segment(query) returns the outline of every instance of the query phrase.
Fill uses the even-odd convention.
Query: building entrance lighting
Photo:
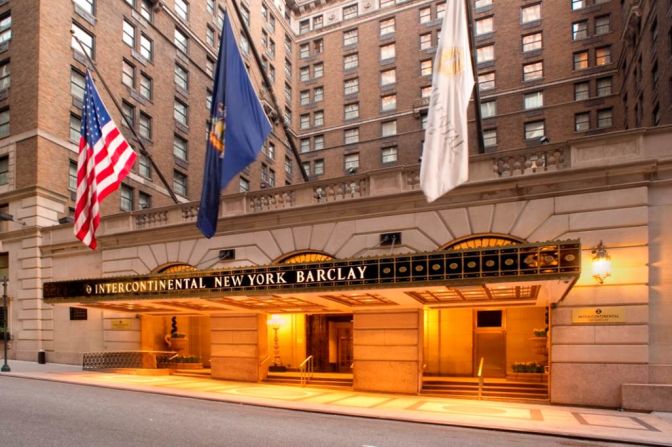
[[[598,245],[592,251],[593,256],[592,265],[592,269],[593,277],[599,284],[603,284],[605,279],[611,276],[611,259],[602,241],[600,241]]]
[[[268,326],[272,328],[274,332],[273,357],[273,364],[269,367],[269,371],[284,371],[287,369],[281,364],[278,332],[280,328],[286,321],[280,315],[274,314],[267,321]]]

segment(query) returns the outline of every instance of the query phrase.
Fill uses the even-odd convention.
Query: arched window
[[[334,257],[323,252],[317,251],[302,251],[300,252],[296,252],[284,255],[274,261],[273,264],[290,264],[309,263],[316,262],[327,261],[335,259]]]
[[[198,270],[189,264],[179,263],[170,263],[172,264],[163,265],[156,268],[152,273],[156,273],[167,274],[175,273],[190,272]]]
[[[513,236],[500,234],[482,234],[480,235],[471,235],[457,239],[441,247],[442,250],[462,250],[467,249],[490,248],[499,247],[508,245],[521,244],[527,242],[524,240]]]

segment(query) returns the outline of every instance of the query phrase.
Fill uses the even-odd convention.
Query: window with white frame
[[[149,0],[141,0],[140,7],[140,13],[143,18],[149,22],[152,22],[153,18],[153,12],[154,4]]]
[[[496,100],[487,100],[489,101],[485,101],[481,102],[481,117],[484,119],[490,118],[495,116],[497,112],[496,111]]]
[[[536,4],[522,7],[521,10],[521,23],[523,24],[536,22],[541,20],[541,2]]]
[[[357,17],[358,13],[358,6],[355,2],[355,4],[349,5],[343,8],[343,20],[346,20]]]
[[[381,123],[381,136],[384,137],[393,136],[397,134],[397,121],[395,120],[389,120],[391,121],[386,121]]]
[[[325,163],[323,159],[318,159],[313,162],[313,175],[317,176],[324,175]]]
[[[420,49],[423,50],[431,49],[432,47],[432,34],[431,32],[429,33],[422,34],[419,36],[420,42]]]
[[[74,4],[78,7],[83,11],[89,14],[93,15],[94,13],[94,0],[74,0]]]
[[[153,59],[153,42],[150,38],[143,34],[141,34],[140,39],[140,53],[142,57],[150,61],[154,60]]]
[[[577,113],[574,118],[575,124],[575,132],[581,132],[588,131],[590,128],[590,112],[583,112],[581,113]]]
[[[539,139],[545,135],[545,123],[542,119],[538,121],[536,121],[525,123],[524,126],[525,140],[532,140]]]
[[[10,111],[8,107],[0,112],[0,138],[6,137],[10,135]]]
[[[523,52],[527,52],[534,51],[542,49],[542,32],[532,33],[533,34],[524,35],[522,38],[522,46]]]
[[[486,17],[481,19],[476,20],[475,23],[476,35],[479,36],[485,35],[493,33],[494,29],[494,19],[491,15],[490,17]]]
[[[182,125],[187,126],[188,124],[188,106],[180,100],[175,99],[174,104],[174,117],[177,122]]]
[[[310,92],[309,90],[305,90],[300,92],[300,104],[303,105],[308,105],[310,102]]]
[[[359,117],[359,104],[357,103],[352,103],[350,104],[346,104],[344,107],[344,118],[347,119],[355,119]]]
[[[539,61],[523,65],[523,81],[530,81],[543,78],[543,61]]]
[[[144,112],[140,112],[139,117],[139,135],[147,140],[151,140],[152,136],[152,118]]]
[[[69,127],[69,137],[70,141],[78,143],[80,139],[81,129],[81,118],[73,114],[70,114]]]
[[[72,32],[71,46],[76,52],[81,53],[82,49],[76,39],[78,39],[84,48],[85,53],[90,57],[94,58],[94,37],[82,27],[73,22],[71,30]],[[4,23],[7,18],[0,19],[0,44],[10,39],[11,37],[11,28],[9,31],[9,38],[6,34],[7,30],[2,31],[3,29]],[[11,16],[9,19],[9,23],[11,26]]]
[[[343,45],[346,46],[357,45],[358,41],[358,29],[354,29],[350,30],[344,31],[343,36]]]
[[[141,72],[140,79],[140,86],[139,91],[141,96],[146,99],[151,100],[152,98],[152,93],[153,89],[152,82],[152,78]]]
[[[586,39],[588,36],[588,20],[583,20],[572,23],[572,39],[577,40]]]
[[[357,94],[359,91],[359,78],[353,78],[349,79],[344,80],[344,95],[348,95]]]
[[[175,11],[177,16],[185,21],[188,20],[189,4],[184,0],[175,0]]]
[[[322,135],[316,135],[313,139],[313,147],[315,151],[321,150],[324,149],[324,136]]]
[[[359,153],[354,153],[352,154],[348,154],[344,156],[344,168],[346,172],[352,172],[356,171],[359,167]]]
[[[151,168],[151,163],[148,157],[139,153],[138,158],[138,172],[141,176],[146,178],[151,179],[152,175]]]
[[[575,84],[574,85],[574,97],[575,101],[579,101],[589,99],[590,95],[590,86],[589,82],[580,82]]]
[[[182,90],[187,93],[188,89],[188,72],[185,68],[178,64],[175,65],[174,80],[175,84],[177,88]]]
[[[319,78],[323,76],[324,72],[324,67],[323,63],[318,63],[313,65],[313,78]]]
[[[344,70],[352,70],[357,68],[358,66],[358,54],[356,53],[352,53],[354,54],[349,54],[344,56]]]
[[[391,18],[385,19],[381,21],[380,22],[379,27],[380,25],[380,33],[379,31],[380,37],[382,37],[387,36],[395,33],[395,18],[393,17]]]
[[[67,184],[68,190],[75,192],[77,191],[77,180],[78,176],[77,171],[77,162],[73,160],[69,160],[68,173],[68,177]],[[7,165],[6,161],[7,157],[2,157],[4,158],[0,158],[0,184],[3,184],[2,179],[2,175],[4,169],[5,173],[7,169]],[[5,164],[2,163],[3,159],[5,159]]]
[[[324,97],[324,88],[322,87],[317,87],[313,89],[313,102],[319,102],[323,101]]]
[[[125,212],[129,212],[133,210],[133,190],[129,185],[122,184],[120,188],[120,209]]]
[[[174,43],[178,50],[183,51],[181,52],[187,53],[188,51],[188,38],[185,33],[184,33],[177,28],[175,28],[174,33]]]
[[[81,103],[83,99],[85,88],[85,78],[83,74],[73,68],[72,67],[70,77],[70,93],[74,99]]]
[[[310,128],[310,114],[306,113],[307,114],[301,114],[299,124],[300,122],[300,129],[304,130]]]
[[[122,62],[122,83],[128,87],[132,89],[135,87],[135,66],[124,59]]]
[[[598,78],[596,82],[597,90],[597,96],[600,97],[607,96],[612,94],[612,85],[613,81],[611,77]]]
[[[139,195],[138,205],[140,209],[147,209],[151,208],[152,204],[152,196],[149,194],[141,191],[140,190]]]
[[[314,127],[324,126],[324,112],[322,111],[315,111],[313,117],[313,123]]]
[[[352,128],[348,129],[345,129],[344,134],[344,144],[349,144],[358,143],[359,141],[359,128]]]
[[[188,185],[187,179],[187,175],[175,170],[173,180],[173,188],[175,193],[183,197],[187,197]]]
[[[431,22],[431,7],[424,7],[419,10],[419,22],[422,24]]]
[[[387,164],[396,162],[398,159],[398,150],[396,146],[392,146],[388,147],[381,148],[381,160],[382,164]]]
[[[420,62],[420,72],[421,76],[431,76],[432,74],[432,59],[427,59]]]
[[[309,152],[311,149],[311,142],[310,138],[305,138],[300,140],[300,152],[303,153]]]
[[[476,57],[478,65],[479,64],[494,61],[494,45],[485,45],[487,46],[477,47],[477,55]]]
[[[396,55],[396,48],[395,43],[391,43],[391,44],[384,45],[380,47],[380,60],[383,61],[387,60],[394,59]]]
[[[607,108],[609,109],[604,109],[598,110],[597,115],[597,126],[599,129],[612,127],[613,123],[613,112],[611,108]]]
[[[380,78],[380,82],[381,86],[388,86],[392,85],[396,83],[396,69],[388,69],[390,70],[385,70],[381,72]]]
[[[487,129],[483,131],[483,139],[484,147],[487,148],[491,148],[496,146],[497,144],[497,130],[495,129]]]
[[[495,88],[495,72],[491,72],[489,73],[483,73],[478,75],[478,81],[479,91],[484,91],[491,90]]]
[[[9,182],[9,156],[5,155],[0,157],[0,185],[7,185]],[[76,176],[75,178],[75,186],[76,184]],[[76,163],[75,165],[75,171],[76,169]],[[75,188],[76,190],[76,185]]]
[[[136,27],[126,20],[123,20],[122,27],[122,41],[131,48],[135,48],[135,39],[136,31]]]
[[[382,112],[386,112],[396,110],[396,94],[392,94],[390,95],[386,95],[381,97],[381,110]]]
[[[538,91],[524,94],[524,109],[527,110],[539,108],[543,107],[544,104],[543,99],[543,91]]]

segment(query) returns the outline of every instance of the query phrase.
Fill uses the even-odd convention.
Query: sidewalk
[[[656,413],[650,414],[574,407],[453,399],[425,396],[390,395],[341,390],[224,381],[211,379],[174,376],[125,375],[100,372],[83,372],[79,366],[52,364],[41,365],[32,362],[8,361],[12,372],[0,373],[0,377],[10,376],[152,393],[211,400],[324,413],[445,425],[556,435],[595,440],[625,442],[637,445],[661,445],[672,446],[672,415],[668,413]]]

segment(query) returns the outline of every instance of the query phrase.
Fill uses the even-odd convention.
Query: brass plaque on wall
[[[572,324],[589,324],[612,323],[625,323],[625,307],[588,307],[586,308],[582,308],[572,309]]]
[[[132,319],[115,319],[111,321],[111,330],[130,330],[132,327]]]

